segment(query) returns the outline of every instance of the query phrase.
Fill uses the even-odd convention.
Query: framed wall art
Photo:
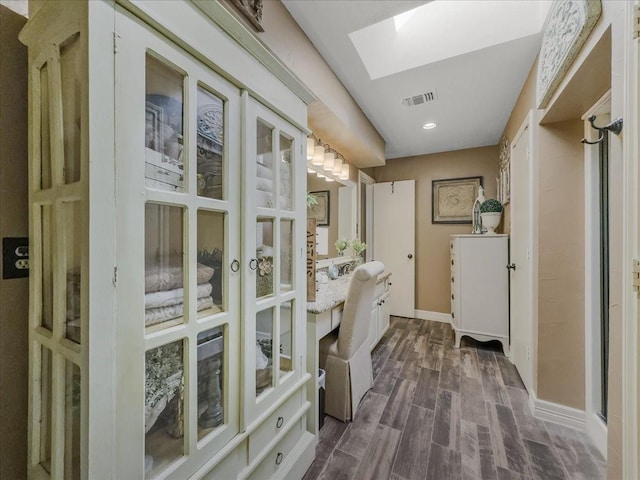
[[[478,194],[478,190],[482,183],[482,176],[471,177],[436,180],[432,180],[432,224],[471,224],[473,204]]]
[[[329,226],[330,220],[330,202],[329,191],[314,191],[316,192],[309,192],[316,197],[318,203],[307,207],[307,218],[316,218],[316,226]]]

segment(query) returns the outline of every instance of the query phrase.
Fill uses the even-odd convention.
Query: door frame
[[[600,217],[599,194],[599,158],[598,145],[584,145],[584,182],[585,207],[584,211],[585,261],[584,307],[585,311],[585,427],[587,433],[605,459],[607,458],[607,442],[608,430],[607,425],[598,415],[602,373],[600,367],[601,361],[600,306]],[[587,120],[589,116],[610,113],[611,109],[611,90],[609,90],[582,116],[585,138],[594,141],[598,136]]]
[[[358,175],[357,198],[357,222],[356,237],[359,238],[361,233],[362,204],[361,200],[362,196],[362,186],[365,185],[367,198],[365,215],[367,228],[365,242],[367,246],[365,253],[365,261],[371,261],[372,259],[374,243],[373,230],[373,198],[372,185],[377,182],[371,177],[360,170],[359,169]]]
[[[537,388],[537,364],[538,322],[538,267],[537,218],[537,153],[536,149],[537,141],[537,127],[540,116],[537,110],[531,109],[511,141],[511,148],[521,140],[525,140],[526,135],[528,154],[527,166],[529,179],[529,196],[528,200],[529,206],[529,236],[522,239],[526,242],[529,253],[529,264],[530,274],[529,283],[531,290],[528,308],[531,331],[531,342],[526,346],[530,349],[529,362],[531,385],[525,385],[530,394],[534,399]],[[511,350],[510,357],[513,361],[515,351]],[[513,288],[510,281],[510,290]],[[512,244],[510,241],[510,251]]]
[[[624,212],[623,219],[623,320],[622,331],[623,337],[622,382],[622,470],[624,478],[637,478],[640,473],[640,459],[637,454],[640,444],[640,427],[639,423],[640,371],[640,328],[638,324],[640,315],[640,293],[633,291],[629,284],[632,277],[632,263],[634,259],[640,259],[640,197],[637,187],[640,177],[640,141],[637,134],[640,124],[640,39],[633,39],[632,31],[633,11],[640,6],[640,1],[627,2],[625,18],[625,76],[624,106],[623,155],[624,188],[623,205]]]

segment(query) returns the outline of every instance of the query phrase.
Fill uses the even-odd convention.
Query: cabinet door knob
[[[283,455],[282,452],[278,452],[276,458],[276,462],[275,460],[276,465],[280,465],[283,459]]]
[[[454,294],[452,294],[451,297],[452,300],[454,300]]]
[[[413,257],[413,255],[411,254],[409,254],[407,255],[408,259],[412,259]]]
[[[236,259],[234,259],[231,263],[230,267],[232,272],[238,272],[240,267],[240,262]]]
[[[506,265],[506,267],[507,269],[511,269],[515,271],[516,269],[516,265],[513,263]]]
[[[455,315],[453,311],[451,314],[452,318],[455,318]]]
[[[252,258],[249,262],[249,268],[254,271],[257,269],[258,265],[258,261],[256,258]]]
[[[452,258],[451,263],[452,267],[454,265],[454,261]]]
[[[276,426],[277,428],[281,428],[284,422],[284,418],[281,416],[279,416],[277,420]]]

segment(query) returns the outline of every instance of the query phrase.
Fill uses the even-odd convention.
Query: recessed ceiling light
[[[438,125],[434,122],[427,122],[429,123],[425,123],[422,128],[426,130],[432,129],[436,127]]]

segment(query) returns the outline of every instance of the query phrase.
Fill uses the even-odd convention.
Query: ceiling
[[[396,158],[497,144],[526,78],[540,47],[542,26],[551,2],[519,0],[439,0],[433,1],[371,0],[283,0],[284,5],[312,42],[386,142],[386,158]],[[415,106],[403,106],[403,99],[418,96]],[[426,122],[435,122],[438,126],[428,131],[422,128]]]

